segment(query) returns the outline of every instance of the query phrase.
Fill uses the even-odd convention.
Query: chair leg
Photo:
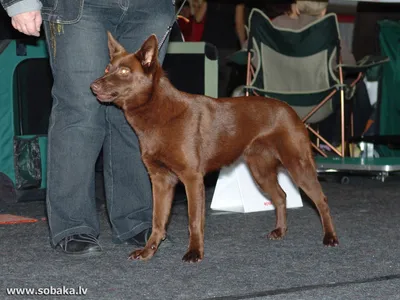
[[[313,129],[310,125],[306,123],[305,125],[307,129],[317,137],[321,139],[321,141],[325,143],[329,148],[337,154],[337,155],[342,156],[340,151],[339,151],[331,144],[324,138]]]
[[[333,90],[329,95],[324,98],[326,99],[324,99],[315,107],[304,117],[303,116],[302,120],[304,123],[318,110],[328,101],[331,99],[336,92],[336,90]]]
[[[252,73],[251,58],[251,54],[252,53],[248,52],[247,64],[246,81],[246,86],[250,86]],[[248,96],[249,96],[249,92],[247,88],[246,91],[245,95]]]
[[[354,112],[352,108],[351,112],[350,121],[350,139],[354,137]],[[363,72],[359,72],[357,78],[349,85],[352,87],[353,87],[361,80],[362,80],[365,74]],[[354,157],[356,148],[356,144],[352,143],[351,144],[351,156]]]
[[[345,98],[344,94],[343,79],[343,71],[341,65],[339,65],[339,78],[341,86],[340,89],[340,101],[341,121],[341,156],[344,157],[345,155],[346,144],[345,143],[345,134],[344,136],[345,130],[345,122],[344,103]],[[339,59],[340,64],[342,63],[341,56]]]
[[[354,135],[354,117],[353,112],[351,112],[350,119],[350,140]],[[352,143],[348,146],[350,146],[350,156],[353,157],[354,157],[355,151],[355,145],[356,144]]]
[[[323,156],[326,157],[327,157],[327,154],[326,154],[318,147],[313,143],[311,142],[312,147]]]

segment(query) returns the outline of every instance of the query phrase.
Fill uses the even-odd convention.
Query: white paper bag
[[[267,195],[265,195],[252,178],[251,174],[247,166],[242,159],[240,159],[232,165],[221,169],[216,185],[211,204],[211,209],[220,211],[241,212],[246,213],[250,212],[274,210],[275,208]],[[278,173],[278,181],[281,187],[286,192],[286,204],[287,208],[294,208],[303,206],[302,200],[298,189],[294,184],[290,177],[284,169]]]
[[[368,81],[365,77],[364,80],[369,98],[371,106],[372,106],[376,103],[378,99],[378,95],[379,83],[378,81]]]

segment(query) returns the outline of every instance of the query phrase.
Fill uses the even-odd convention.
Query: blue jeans
[[[99,235],[99,224],[95,200],[95,162],[103,147],[105,189],[107,201],[107,206],[112,227],[113,242],[119,243],[150,227],[152,219],[152,197],[150,180],[141,159],[138,140],[134,132],[125,119],[122,111],[111,105],[101,105],[90,90],[90,83],[102,75],[109,61],[106,31],[110,31],[117,40],[130,52],[138,50],[145,39],[154,32],[161,41],[174,15],[173,0],[85,0],[81,17],[78,23],[59,25],[45,21],[45,27],[54,82],[52,91],[53,99],[48,135],[47,209],[51,240],[53,246],[67,236],[74,234],[85,234]],[[160,61],[164,58],[167,45],[167,40],[160,52]]]

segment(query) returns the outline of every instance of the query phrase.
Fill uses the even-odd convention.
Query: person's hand
[[[19,14],[18,14],[12,17],[11,20],[12,26],[18,31],[27,35],[38,36],[40,35],[40,27],[42,23],[42,19],[41,14],[39,10],[35,11],[27,12]]]

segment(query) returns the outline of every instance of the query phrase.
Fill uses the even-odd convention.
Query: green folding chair
[[[267,16],[261,11],[257,9],[253,9],[250,14],[248,23],[249,29],[249,38],[248,49],[238,52],[231,58],[233,62],[242,63],[247,60],[247,78],[246,87],[247,93],[276,98],[286,102],[294,108],[309,130],[317,139],[316,143],[312,143],[313,148],[323,156],[327,156],[317,145],[320,140],[339,156],[343,157],[348,154],[345,138],[345,104],[345,91],[354,87],[358,81],[362,79],[368,69],[387,61],[387,58],[378,57],[367,57],[354,66],[350,66],[341,64],[339,27],[337,18],[335,14],[329,14],[300,30],[294,30],[275,27]],[[333,113],[332,97],[340,97],[341,125],[341,137],[342,147],[340,151],[328,142],[312,125],[317,124]],[[355,79],[349,84],[344,84],[344,76],[349,73],[356,74]]]

